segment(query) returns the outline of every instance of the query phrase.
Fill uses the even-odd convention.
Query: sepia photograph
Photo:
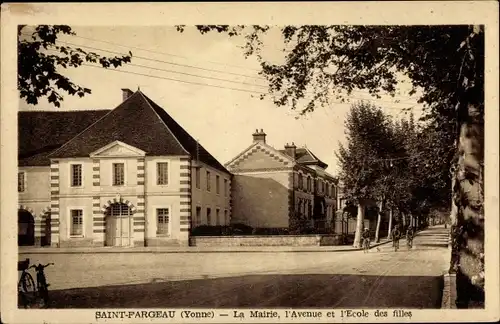
[[[486,74],[499,70],[486,67],[487,44],[494,42],[493,62],[498,58],[498,41],[488,38],[486,22],[456,23],[347,23],[338,19],[298,22],[241,19],[242,23],[204,24],[178,18],[166,23],[98,23],[55,19],[53,23],[10,18],[8,38],[15,41],[7,64],[2,41],[2,93],[9,93],[9,113],[2,98],[2,315],[8,307],[37,323],[45,320],[39,311],[85,311],[85,322],[151,321],[160,322],[263,322],[424,321],[425,311],[438,310],[456,322],[464,319],[459,310],[478,311],[498,319],[498,249],[490,256],[487,244],[498,243],[498,221],[484,216],[498,216],[498,137],[487,143],[484,126],[498,130],[498,89],[485,90]],[[4,3],[2,13],[36,16],[41,11]],[[8,287],[17,286],[17,295],[6,293]],[[9,89],[4,80],[9,71]]]

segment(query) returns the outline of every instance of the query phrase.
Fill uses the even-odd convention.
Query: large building
[[[127,246],[188,245],[190,227],[204,224],[223,225],[230,223],[231,211],[230,201],[231,185],[231,174],[208,152],[160,107],[140,91],[134,92],[123,88],[123,102],[113,110],[103,110],[60,112],[19,112],[19,163],[18,182],[19,204],[19,245],[83,246]]]
[[[331,228],[334,224],[333,220],[336,209],[336,188],[337,180],[325,171],[327,165],[318,158],[306,147],[298,148],[293,144],[287,144],[282,150],[274,148],[266,143],[266,134],[262,131],[255,130],[252,144],[232,160],[225,165],[233,175],[233,189],[232,194],[233,202],[233,223],[240,223],[257,228],[290,229],[295,226],[293,222],[301,222],[305,227],[314,228]]]

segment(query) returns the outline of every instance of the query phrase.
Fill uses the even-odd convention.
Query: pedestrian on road
[[[410,249],[411,249],[413,241],[414,235],[414,231],[411,225],[407,228],[406,236],[407,240],[407,244]]]
[[[393,246],[396,252],[399,247],[399,242],[401,235],[401,233],[399,229],[399,225],[395,225],[391,233],[392,240],[393,242]]]
[[[363,249],[365,253],[367,253],[370,245],[370,232],[368,228],[365,228],[362,234],[363,244]]]

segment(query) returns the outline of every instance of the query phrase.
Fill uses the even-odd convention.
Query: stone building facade
[[[257,130],[253,135],[252,144],[225,165],[233,175],[233,189],[232,194],[234,203],[233,214],[233,222],[247,225],[257,228],[273,228],[290,230],[294,221],[303,223],[312,228],[327,228],[333,226],[333,219],[337,207],[336,188],[337,180],[325,171],[327,165],[319,159],[306,147],[298,148],[293,144],[288,144],[281,150],[276,149],[266,143],[266,134],[261,130]]]
[[[18,182],[19,204],[19,245],[48,245],[61,247],[94,246],[124,246],[187,245],[191,226],[206,224],[229,224],[231,216],[231,174],[223,166],[160,107],[140,91],[134,92],[123,88],[123,102],[112,110],[77,111],[71,112],[19,112],[19,163]]]

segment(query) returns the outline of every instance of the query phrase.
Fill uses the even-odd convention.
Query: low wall
[[[246,246],[313,246],[336,245],[340,244],[341,240],[339,235],[324,235],[316,234],[314,235],[257,235],[235,236],[195,236],[190,238],[190,245],[200,247],[217,247]]]

